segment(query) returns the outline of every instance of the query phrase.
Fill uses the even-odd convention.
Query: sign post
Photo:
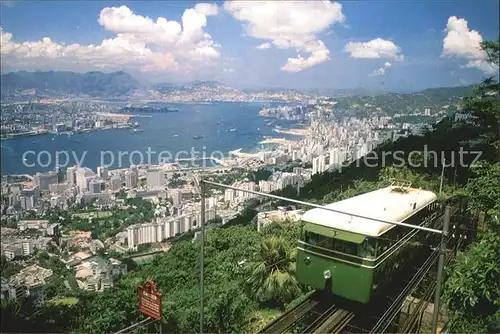
[[[138,286],[138,294],[139,310],[144,314],[150,317],[159,321],[162,317],[162,305],[161,294],[157,290],[156,284],[153,281],[149,280],[142,286]],[[160,324],[160,334],[161,332],[161,322]]]

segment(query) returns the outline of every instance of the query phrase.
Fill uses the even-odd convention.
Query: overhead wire
[[[148,325],[157,320],[154,319],[149,317],[140,321],[125,328],[120,330],[120,331],[114,333],[114,334],[118,334],[125,333],[129,330],[144,326]]]

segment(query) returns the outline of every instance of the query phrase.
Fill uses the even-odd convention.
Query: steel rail
[[[411,333],[415,326],[418,322],[418,317],[427,307],[429,303],[428,299],[431,297],[434,290],[436,286],[436,282],[432,282],[427,288],[421,296],[419,301],[403,324],[400,328],[402,328],[397,332],[404,333]]]
[[[337,309],[334,313],[321,324],[313,333],[316,334],[329,333],[339,331],[354,317],[354,313],[344,309]]]
[[[316,306],[319,304],[319,301],[314,299],[317,293],[313,293],[306,299],[293,308],[287,311],[282,315],[275,319],[264,328],[258,333],[284,333],[298,321],[300,320],[309,312]]]
[[[250,193],[255,195],[262,196],[279,200],[286,201],[292,203],[303,205],[328,211],[342,214],[350,216],[374,221],[398,226],[402,226],[414,229],[421,230],[438,234],[443,234],[443,231],[431,228],[420,226],[399,222],[389,221],[381,219],[369,217],[357,214],[355,214],[329,208],[325,206],[315,204],[293,199],[283,197],[266,193],[251,190],[243,189],[236,187],[211,181],[205,180],[200,180],[200,183],[205,183],[216,186],[228,189]]]
[[[331,330],[330,328],[330,333],[340,333],[340,331],[344,329],[355,316],[355,313],[351,312],[347,312],[349,313],[345,313],[341,321],[337,322],[333,328]]]
[[[434,281],[430,283],[425,291],[422,295],[419,302],[409,317],[402,326],[400,333],[415,333],[412,331],[418,318],[418,315],[422,312],[424,312],[430,302],[430,299],[437,285],[438,284]],[[452,257],[452,252],[448,252],[448,256],[447,256],[445,264],[450,264]]]
[[[306,333],[314,333],[320,328],[323,323],[327,320],[338,310],[337,306],[333,303],[328,309],[319,315],[303,332]]]
[[[418,278],[425,268],[426,269],[431,266],[433,262],[437,259],[439,254],[438,250],[434,250],[418,268],[416,272],[412,274],[412,278],[406,282],[402,290],[398,291],[394,298],[389,306],[378,320],[376,324],[368,331],[371,333],[377,333],[381,331],[380,328],[386,324],[388,320],[394,313],[394,309],[400,305],[403,299],[408,293],[411,289],[411,287]]]
[[[438,257],[439,255],[439,249],[436,249],[427,259],[403,290],[392,303],[391,305],[377,323],[370,331],[370,333],[380,333],[385,331],[389,325],[391,321],[396,317],[397,312],[401,306],[404,298],[422,281],[425,275],[430,269]],[[380,329],[383,327],[383,330]]]

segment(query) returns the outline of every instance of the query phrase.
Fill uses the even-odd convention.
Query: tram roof
[[[325,207],[340,211],[346,213],[339,213],[317,208],[312,209],[308,211],[302,216],[302,220],[306,222],[354,233],[370,236],[378,236],[384,233],[395,225],[381,222],[371,219],[376,219],[395,222],[402,222],[418,211],[436,200],[437,198],[436,194],[430,191],[412,188],[406,188],[405,191],[399,191],[394,187],[390,186],[327,205]],[[352,214],[363,216],[368,218],[353,217]]]

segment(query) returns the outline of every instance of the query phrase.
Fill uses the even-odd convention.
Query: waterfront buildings
[[[107,179],[109,175],[108,168],[107,168],[103,166],[98,166],[97,169],[97,173],[98,177],[102,178],[103,179]]]
[[[159,169],[149,169],[146,174],[147,186],[151,188],[157,188],[164,187],[165,183],[165,176],[163,171]]]
[[[116,175],[112,177],[110,181],[110,187],[112,191],[116,191],[120,189],[122,185],[122,181],[120,177],[121,176]]]
[[[95,178],[95,175],[92,170],[86,167],[79,167],[75,170],[76,180],[76,184],[80,190],[82,192],[87,190],[89,182]]]
[[[125,171],[125,186],[130,189],[134,188],[137,186],[138,178],[138,171],[136,166],[134,165],[132,165],[129,170]]]
[[[46,173],[36,173],[33,179],[35,184],[38,186],[40,190],[48,190],[50,184],[57,184],[58,182],[58,176],[57,172],[51,171],[50,171]]]
[[[70,186],[76,185],[76,173],[77,167],[75,166],[71,167],[68,167],[66,173],[66,177],[67,181]]]
[[[101,191],[104,185],[104,181],[100,180],[93,179],[89,181],[88,188],[89,192],[94,194],[101,193]]]

